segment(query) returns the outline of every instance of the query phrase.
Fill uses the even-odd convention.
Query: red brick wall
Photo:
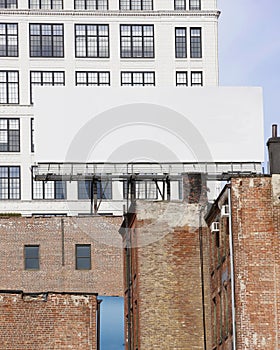
[[[19,293],[2,293],[0,295],[0,348],[7,350],[62,350],[66,349],[81,350],[92,350],[96,349],[96,295],[82,295],[49,293],[45,300],[43,295],[32,296]]]
[[[232,325],[231,288],[231,271],[230,260],[229,237],[229,217],[221,216],[218,206],[211,213],[212,218],[209,222],[209,227],[214,222],[219,222],[219,231],[216,232],[209,229],[209,248],[210,254],[211,292],[211,327],[212,349],[219,350],[232,350],[232,336],[233,332]]]
[[[271,185],[271,177],[245,178],[232,179],[232,207],[234,252],[236,308],[237,350],[272,349],[280,349],[280,344],[280,252],[280,227],[279,223],[280,213],[280,198],[273,199],[273,189]],[[280,180],[278,184],[280,190]]]
[[[137,201],[136,210],[137,219],[135,228],[138,246],[132,249],[131,253],[133,257],[132,265],[132,287],[133,321],[135,326],[135,320],[138,311],[139,323],[139,336],[138,349],[181,349],[204,349],[203,311],[202,298],[201,269],[199,231],[198,226],[199,206],[194,204],[157,202],[152,203]],[[208,338],[207,343],[209,347],[210,308],[209,267],[207,235],[204,227],[203,230],[204,267],[205,309],[206,327]],[[176,219],[178,212],[183,215]],[[132,236],[134,228],[132,224],[131,234]],[[135,328],[131,331],[136,336]],[[137,309],[135,305],[135,299],[137,303]],[[137,349],[135,343],[133,349]]]
[[[123,296],[123,275],[122,242],[121,237],[118,232],[122,218],[118,217],[71,217],[63,218],[54,217],[50,218],[0,218],[0,264],[1,268],[0,285],[2,290],[22,290],[26,292],[44,292],[48,291],[98,293],[99,295],[118,296]],[[75,244],[91,244],[92,270],[75,270]],[[24,245],[40,244],[40,271],[29,271],[24,269]]]

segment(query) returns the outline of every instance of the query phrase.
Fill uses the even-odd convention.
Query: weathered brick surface
[[[280,269],[280,198],[272,194],[280,190],[280,177],[273,174],[273,177],[257,177],[232,179],[232,209],[235,277],[237,345],[237,350],[272,349],[279,349],[280,345]]]
[[[232,336],[233,332],[232,321],[231,292],[231,267],[230,260],[229,237],[229,217],[225,216],[221,216],[218,205],[214,208],[212,208],[209,223],[208,221],[210,227],[213,222],[219,222],[219,231],[211,231],[209,228],[209,241],[210,263],[211,285],[210,295],[211,297],[211,322],[210,326],[211,334],[211,348],[217,350],[232,350]]]
[[[194,349],[204,349],[203,312],[200,251],[199,228],[199,205],[182,203],[167,203],[163,202],[151,203],[138,201],[136,207],[137,218],[136,225],[132,225],[137,242],[133,241],[136,246],[132,251],[132,303],[134,312],[133,316],[134,327],[138,321],[138,345],[135,340],[133,349],[175,349],[179,350]],[[210,322],[209,273],[208,249],[207,237],[204,224],[202,230],[204,257],[204,265],[205,311],[206,327],[209,331]],[[137,335],[134,328],[134,339]],[[134,304],[137,300],[137,310]]]
[[[0,348],[4,350],[63,350],[67,349],[80,350],[96,350],[96,295],[91,295],[63,294],[57,293],[50,293],[47,295],[37,295],[32,296],[19,293],[13,293],[1,292],[0,297]]]
[[[67,217],[63,218],[53,217],[50,218],[0,218],[0,265],[2,271],[0,275],[0,289],[5,290],[22,290],[26,292],[44,292],[48,291],[97,293],[100,295],[123,296],[123,278],[122,241],[118,232],[121,222],[121,217]],[[91,244],[92,270],[75,270],[75,244]],[[40,245],[40,271],[24,270],[24,245]]]

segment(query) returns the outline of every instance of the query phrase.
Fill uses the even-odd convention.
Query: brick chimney
[[[268,139],[267,144],[269,156],[270,172],[270,174],[280,174],[280,137],[278,137],[277,132],[277,125],[273,123],[272,128],[272,137]]]
[[[199,204],[204,205],[208,202],[207,195],[207,189],[206,174],[202,173],[184,173],[183,176],[183,200],[188,203],[191,204]]]

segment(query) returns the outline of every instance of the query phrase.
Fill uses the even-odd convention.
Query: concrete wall
[[[60,350],[64,349],[83,350],[96,350],[96,308],[97,306],[96,295],[79,295],[71,293],[67,294],[53,293],[34,295],[27,295],[20,292],[6,292],[0,291],[0,337],[1,349],[10,350]]]

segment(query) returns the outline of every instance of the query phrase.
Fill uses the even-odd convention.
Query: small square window
[[[39,245],[26,245],[24,248],[24,254],[25,266],[25,270],[39,270]]]
[[[76,269],[79,270],[90,270],[91,268],[91,245],[76,245]]]

